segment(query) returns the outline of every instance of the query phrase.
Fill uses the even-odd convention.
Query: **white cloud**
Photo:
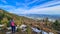
[[[15,6],[7,5],[0,5],[0,8],[4,9],[10,12],[10,13],[21,14],[25,14],[23,13],[27,10],[24,8],[19,8],[21,7],[17,8]]]
[[[44,3],[45,4],[38,5],[38,7],[36,6],[33,6],[37,8],[40,7],[38,8],[48,7],[48,6],[60,4],[60,1],[55,0],[57,1],[52,1]]]
[[[6,4],[8,2],[5,0],[1,0],[2,2]]]
[[[0,5],[0,8],[8,10],[13,9],[15,9],[15,6],[7,5]]]
[[[21,14],[60,14],[60,5],[52,7],[39,8],[39,6],[36,8],[37,7],[33,8],[29,9],[29,10],[22,8],[19,7],[19,8],[14,7],[14,6],[7,5],[3,6],[5,5],[0,5],[0,8],[2,8],[6,9],[6,6],[8,10],[7,11],[11,12],[9,13]]]
[[[42,8],[33,8],[25,12],[25,14],[60,14],[60,6],[55,6],[53,7]]]
[[[24,13],[26,10],[20,8],[17,8],[12,10],[7,10],[11,12],[10,13],[20,14],[24,14]]]
[[[15,6],[7,5],[0,5],[0,9],[1,8],[5,9],[11,13],[22,14],[60,14],[60,5],[53,6],[51,7],[46,7],[49,6],[57,4],[60,4],[60,1],[54,0],[55,1],[51,1],[47,3],[41,4],[43,5],[35,6],[30,9],[26,9],[26,6],[28,8],[28,6],[24,4],[22,4],[21,5],[23,5],[24,7],[25,8],[20,8],[22,7],[16,8]],[[40,0],[36,0],[34,1],[33,1],[27,4],[31,4]],[[16,3],[16,5],[20,5],[21,4],[20,3]],[[56,1],[57,1],[57,2],[56,3]]]
[[[27,3],[27,5],[29,5],[38,1],[41,1],[39,0],[34,0],[31,2]],[[26,0],[26,2],[27,2],[27,1]]]
[[[23,5],[23,3],[17,2],[16,3],[17,6]]]

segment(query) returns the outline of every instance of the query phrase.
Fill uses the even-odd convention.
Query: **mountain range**
[[[20,16],[22,16],[34,18],[44,18],[55,19],[60,19],[60,15],[55,15],[51,14],[53,15],[43,14],[20,14]]]

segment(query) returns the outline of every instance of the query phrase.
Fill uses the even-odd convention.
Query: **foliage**
[[[57,19],[52,25],[52,27],[56,30],[60,31],[60,23]]]
[[[48,18],[46,18],[45,21],[46,26],[48,26]]]
[[[0,23],[3,24],[5,23],[8,24],[7,26],[9,26],[9,24],[10,19],[14,19],[14,22],[17,24],[15,25],[20,25],[25,21],[29,20],[31,19],[21,16],[19,16],[15,14],[10,13],[2,9],[0,9]],[[31,20],[32,22],[32,19]]]
[[[29,25],[27,25],[27,34],[31,34],[31,29]]]
[[[0,13],[0,25],[1,23],[2,18],[3,20],[4,14],[3,13]]]
[[[9,25],[9,20],[15,17],[15,20],[14,20],[17,25],[21,23],[21,22],[20,18],[19,20],[20,16],[13,14],[10,13],[4,10],[0,9],[0,24],[5,24],[6,23],[8,27]]]
[[[3,18],[2,22],[1,20],[2,24],[7,23],[8,23],[8,19],[7,18]]]

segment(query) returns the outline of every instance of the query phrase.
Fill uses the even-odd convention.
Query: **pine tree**
[[[48,18],[45,19],[45,23],[48,27]]]
[[[60,24],[58,20],[56,20],[52,25],[54,29],[60,31]]]

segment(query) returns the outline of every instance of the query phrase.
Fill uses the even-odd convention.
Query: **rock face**
[[[20,26],[20,29],[22,29],[22,31],[26,31],[27,29],[27,25],[23,24]]]

